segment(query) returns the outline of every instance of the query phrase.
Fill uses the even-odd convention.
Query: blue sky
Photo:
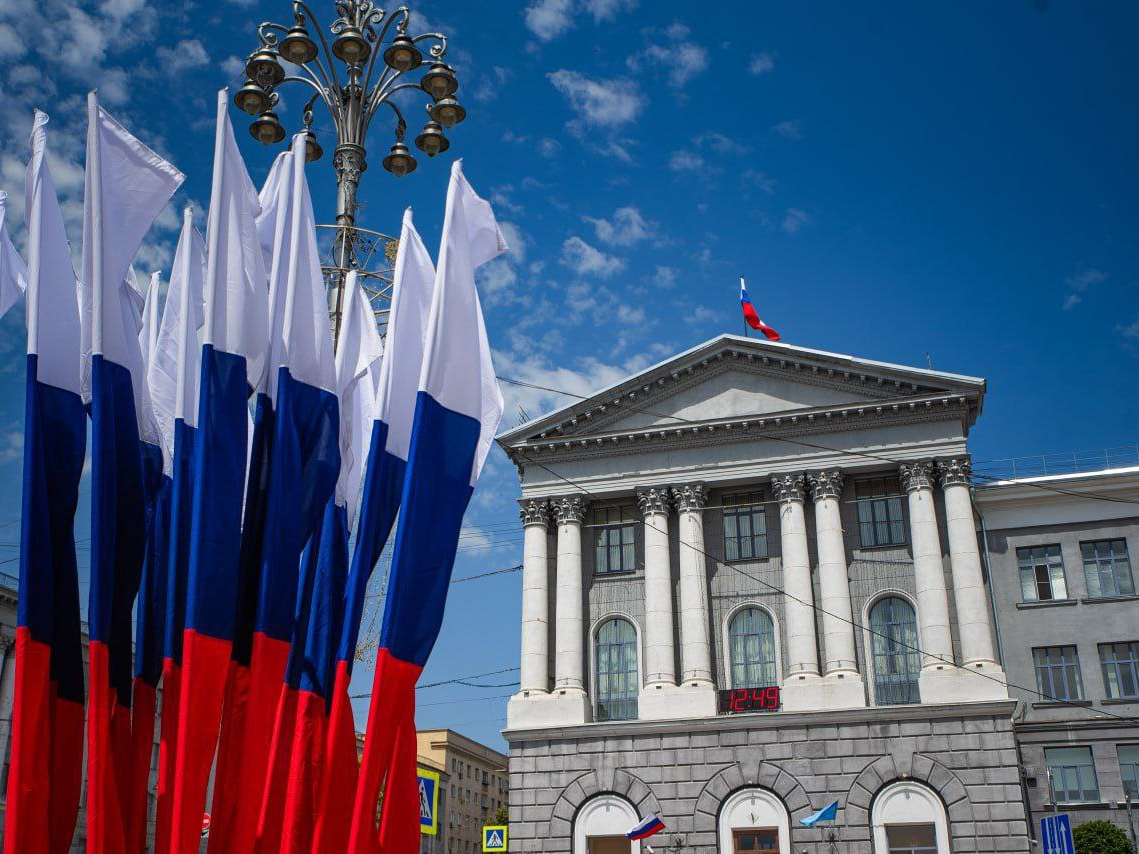
[[[408,204],[430,249],[437,246],[449,162],[461,155],[471,183],[494,203],[514,251],[483,271],[484,303],[499,374],[582,394],[722,332],[741,330],[735,279],[744,272],[761,315],[790,343],[921,366],[988,377],[990,394],[971,442],[977,460],[1123,445],[1139,441],[1139,236],[1138,85],[1133,54],[1139,7],[1130,3],[1010,2],[945,4],[703,4],[626,0],[538,0],[478,4],[431,1],[412,25],[448,32],[469,118],[452,133],[452,149],[398,182],[379,167],[392,135],[386,117],[373,125],[360,225],[394,233]],[[8,0],[0,5],[0,186],[12,196],[11,228],[21,248],[23,176],[32,106],[49,112],[54,174],[76,248],[80,238],[85,91],[97,84],[108,109],[188,174],[187,182],[145,243],[139,269],[169,269],[182,204],[208,200],[214,94],[221,85],[240,86],[241,59],[255,45],[255,23],[287,14],[286,2],[156,3],[149,0]],[[443,633],[423,681],[431,682],[518,666],[519,574],[508,573],[454,587]],[[456,577],[512,566],[521,561],[516,475],[496,449],[469,512]],[[0,571],[13,571],[18,531],[24,335],[22,310],[0,321]],[[420,690],[420,726],[451,726],[498,747],[510,687],[451,686]],[[507,387],[507,427],[565,401],[553,395]],[[309,170],[320,217],[332,219],[331,156]],[[245,119],[233,113],[252,176],[260,182],[274,155],[245,135]],[[44,21],[64,21],[72,37],[55,56],[39,51]],[[285,90],[282,117],[291,131],[299,124],[300,90]],[[315,125],[327,152],[333,147],[328,118],[318,113]],[[487,686],[511,682],[508,673],[475,681]],[[87,536],[86,506],[76,529]]]

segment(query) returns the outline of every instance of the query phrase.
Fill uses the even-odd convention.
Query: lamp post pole
[[[358,245],[384,236],[356,227],[358,181],[367,168],[366,136],[375,114],[385,105],[394,112],[394,142],[381,164],[397,178],[410,174],[418,165],[405,140],[407,121],[396,96],[402,92],[425,94],[428,120],[413,143],[430,158],[451,146],[444,132],[465,119],[466,111],[454,97],[459,85],[453,68],[446,63],[447,39],[443,33],[408,34],[412,12],[404,5],[389,13],[370,0],[335,0],[336,19],[324,28],[306,0],[293,0],[293,26],[264,21],[258,28],[259,46],[246,60],[247,81],[234,96],[236,106],[254,118],[249,132],[266,146],[281,142],[287,135],[275,111],[281,86],[295,82],[314,91],[303,112],[307,161],[319,160],[324,154],[312,126],[315,102],[324,103],[337,135],[333,161],[337,185],[336,232],[325,271],[334,344],[338,337],[347,272],[361,267],[361,254],[372,255],[375,247],[362,254]],[[382,289],[372,289],[374,307],[381,321],[385,315]]]

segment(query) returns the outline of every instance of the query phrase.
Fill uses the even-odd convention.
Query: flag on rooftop
[[[779,341],[780,337],[778,332],[763,322],[759,316],[747,293],[744,279],[741,275],[740,282],[740,301],[745,321],[752,329],[761,331],[768,340]]]

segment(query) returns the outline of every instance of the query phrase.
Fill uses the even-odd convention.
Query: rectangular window
[[[933,854],[937,854],[937,850],[935,826],[931,824],[893,824],[885,826],[888,850],[889,854]]]
[[[1033,653],[1038,690],[1043,700],[1076,701],[1083,699],[1081,674],[1076,647],[1072,645],[1034,648]]]
[[[767,530],[762,493],[751,493],[724,497],[723,502],[723,523],[725,547],[725,559],[729,561],[746,560],[767,557]]]
[[[1133,595],[1135,590],[1126,543],[1122,538],[1081,543],[1081,548],[1088,596],[1092,598]]]
[[[1139,642],[1100,644],[1099,649],[1104,681],[1108,696],[1115,699],[1130,698],[1139,698]]]
[[[1119,762],[1124,789],[1129,795],[1132,801],[1139,800],[1139,743],[1130,745],[1119,745],[1117,749]]]
[[[905,544],[905,538],[902,507],[902,495],[899,477],[882,477],[855,481],[855,496],[857,504],[861,547],[869,547]]]
[[[1098,802],[1100,798],[1091,747],[1061,747],[1045,749],[1045,761],[1052,774],[1052,796],[1055,803],[1065,803]]]
[[[636,569],[635,530],[637,515],[631,506],[595,508],[592,513],[591,523],[596,533],[595,570],[597,574],[624,572],[631,572]]]
[[[1067,599],[1067,594],[1063,563],[1059,544],[1018,548],[1016,552],[1017,556],[1022,592],[1022,602],[1038,602]]]

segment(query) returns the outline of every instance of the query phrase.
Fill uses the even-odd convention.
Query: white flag
[[[480,434],[471,474],[471,485],[476,482],[488,455],[503,411],[504,403],[494,370],[481,307],[475,283],[475,269],[509,249],[489,204],[475,193],[463,175],[460,160],[452,166],[443,238],[436,276],[436,291],[429,320],[425,356],[419,387],[446,409],[472,417],[480,422]]]
[[[161,439],[165,466],[172,461],[174,449],[174,421],[179,418],[192,427],[197,424],[198,380],[200,372],[200,345],[199,332],[204,322],[204,284],[206,272],[206,253],[204,241],[192,222],[192,208],[184,211],[183,226],[175,254],[166,300],[158,330],[155,352],[148,369],[148,383]]]
[[[28,353],[38,355],[38,381],[75,393],[80,394],[80,324],[76,278],[56,192],[47,161],[46,126],[49,120],[47,115],[37,110],[34,115],[31,137],[32,155],[27,167],[25,198],[25,215],[29,237],[28,251],[29,265],[27,305]],[[40,305],[48,308],[41,319]]]
[[[131,296],[122,289],[131,287],[125,282],[133,258],[152,223],[185,178],[182,173],[135,138],[99,106],[95,92],[88,95],[88,127],[84,204],[83,273],[84,400],[90,400],[90,356],[97,354],[131,371],[137,414],[142,415],[145,384],[137,327],[131,328],[132,311]]]
[[[383,346],[377,327],[372,307],[359,281],[357,271],[348,273],[343,298],[344,309],[336,354],[336,367],[340,408],[340,434],[341,468],[336,490],[336,503],[347,508],[347,519],[350,526],[355,516],[356,504],[362,483],[376,408],[376,396]]]
[[[27,268],[12,244],[6,227],[7,194],[0,190],[0,319],[24,295],[27,283]]]

